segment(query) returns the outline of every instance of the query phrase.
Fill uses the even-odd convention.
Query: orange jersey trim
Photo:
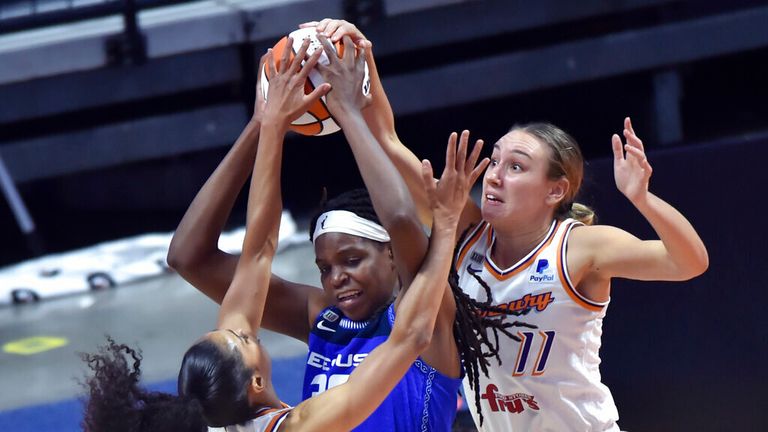
[[[467,253],[477,241],[481,236],[483,230],[487,223],[485,222],[480,222],[466,241],[464,245],[460,249],[456,263],[456,270],[458,271],[462,264]]]
[[[511,268],[505,271],[501,271],[497,270],[488,257],[487,253],[484,265],[491,275],[493,275],[498,281],[504,281],[520,273],[529,267],[531,263],[535,261],[538,256],[545,248],[551,244],[560,225],[560,221],[554,221],[547,238],[536,248],[534,253],[525,260],[517,264]]]
[[[576,222],[572,222],[566,229],[566,231],[560,240],[558,251],[557,265],[561,283],[565,291],[571,298],[575,302],[581,306],[591,311],[598,312],[602,311],[607,304],[607,302],[603,303],[594,302],[585,298],[573,287],[565,267],[566,255],[566,241],[571,229],[575,226]]]

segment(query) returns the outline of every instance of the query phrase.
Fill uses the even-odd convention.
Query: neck
[[[495,239],[491,253],[491,257],[498,266],[502,268],[508,268],[515,264],[537,246],[546,236],[551,226],[553,219],[549,218],[530,225],[515,225],[515,229],[511,230],[507,230],[494,226],[495,235]]]
[[[264,408],[283,408],[283,404],[277,395],[273,387],[269,387],[257,394],[252,394],[251,399],[251,406],[257,409]]]

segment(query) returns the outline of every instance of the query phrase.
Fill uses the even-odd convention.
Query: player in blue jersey
[[[285,56],[278,71],[269,55],[267,59],[272,78],[269,101],[266,105],[260,140],[260,149],[254,165],[255,176],[249,193],[247,229],[242,252],[231,283],[223,299],[216,330],[205,335],[186,352],[179,376],[179,397],[147,392],[137,386],[140,359],[132,349],[110,342],[109,351],[86,357],[96,374],[90,381],[91,397],[86,410],[84,426],[88,431],[157,430],[205,430],[197,419],[201,414],[207,426],[225,426],[228,431],[310,431],[349,430],[362,422],[387,396],[421,353],[431,345],[438,316],[444,302],[445,283],[451,267],[453,246],[457,223],[471,185],[488,162],[475,166],[479,151],[467,156],[466,145],[449,145],[446,154],[446,167],[438,184],[433,183],[431,165],[425,160],[422,166],[425,185],[434,217],[429,252],[411,282],[410,290],[400,296],[397,318],[387,331],[388,336],[367,355],[364,362],[351,373],[346,381],[291,408],[281,402],[272,386],[270,360],[257,339],[268,295],[271,263],[276,251],[282,204],[280,196],[280,175],[283,137],[291,120],[330,87],[325,83],[310,95],[303,95],[303,84],[308,68],[300,69],[306,43],[292,63]],[[323,220],[318,230],[330,229],[334,222]],[[123,353],[133,357],[135,363],[129,368]],[[324,314],[323,319],[337,323],[341,321]],[[307,63],[310,68],[319,56],[313,55]],[[334,88],[341,96],[342,85]],[[347,53],[356,49],[347,45]]]
[[[310,345],[305,375],[304,398],[319,394],[343,382],[368,354],[386,338],[402,297],[395,294],[410,284],[426,252],[427,242],[408,190],[392,164],[378,145],[359,114],[361,98],[358,83],[362,70],[348,56],[322,70],[335,89],[328,96],[329,108],[343,129],[363,175],[373,206],[367,205],[360,195],[351,194],[329,202],[313,223],[311,229],[323,290],[272,276],[263,319],[264,327],[304,341]],[[457,290],[446,290],[431,343],[387,400],[359,430],[449,430],[455,414],[456,391],[459,387],[462,363],[474,375],[487,364],[482,344],[491,345],[494,338],[487,336],[475,322],[483,318],[471,311],[478,306]],[[217,240],[240,188],[249,174],[245,164],[254,157],[262,108],[257,104],[254,119],[194,200],[176,231],[167,260],[185,279],[217,302],[221,302],[233,277],[238,258],[218,250]],[[348,99],[342,102],[341,94],[346,88]]]
[[[691,279],[708,269],[707,249],[689,221],[679,211],[648,190],[652,167],[629,118],[625,118],[623,136],[612,136],[616,188],[638,209],[655,231],[658,239],[642,240],[621,229],[605,225],[591,225],[595,214],[588,208],[575,202],[583,178],[584,162],[577,142],[554,124],[536,123],[515,126],[494,144],[490,165],[483,178],[482,206],[468,200],[458,230],[472,227],[467,238],[461,243],[455,263],[462,289],[474,298],[487,298],[510,313],[527,313],[526,321],[539,327],[537,331],[520,332],[522,344],[504,344],[500,352],[501,363],[493,367],[486,376],[468,386],[483,392],[469,408],[482,431],[556,431],[567,430],[618,431],[618,412],[608,388],[601,382],[599,349],[601,344],[602,324],[610,298],[612,278],[673,281]],[[429,212],[422,184],[419,160],[398,140],[394,125],[394,118],[371,57],[369,63],[373,101],[366,118],[370,127],[409,185],[427,220]],[[318,23],[307,23],[335,40],[343,36],[363,41],[364,37],[357,28],[346,21],[326,19]],[[466,130],[460,140],[470,140]]]

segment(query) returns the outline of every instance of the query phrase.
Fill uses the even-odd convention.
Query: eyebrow
[[[233,334],[236,338],[242,341],[243,341],[243,338],[235,332],[234,331],[230,329],[226,329],[226,331],[228,331]]]
[[[515,153],[525,157],[532,160],[532,156],[525,152],[521,150],[513,149],[515,150],[510,150],[511,153]],[[498,143],[494,143],[494,150],[498,150],[501,151],[501,147]]]

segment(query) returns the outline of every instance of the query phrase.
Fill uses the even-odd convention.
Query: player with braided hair
[[[347,208],[326,210],[313,225],[311,233],[324,292],[305,285],[293,283],[272,275],[263,320],[263,326],[307,342],[310,346],[303,389],[304,400],[343,383],[374,347],[382,343],[389,332],[405,290],[401,288],[409,286],[423,260],[427,243],[408,191],[386,155],[382,153],[378,158],[390,164],[381,171],[363,169],[376,212],[370,211],[364,193],[355,192],[336,202]],[[217,239],[239,190],[248,175],[243,163],[255,156],[256,128],[262,108],[257,101],[255,118],[194,200],[175,233],[167,261],[187,280],[217,302],[224,299],[238,259],[217,249]],[[460,362],[453,336],[453,298],[449,295],[448,307],[442,307],[432,342],[400,383],[369,420],[360,425],[359,430],[449,430],[455,415],[456,391],[460,385]],[[342,87],[350,80],[330,77],[326,80],[334,85],[334,92],[328,97],[328,105],[343,128],[359,162],[372,158],[358,157],[359,153],[379,148],[359,114],[359,107],[350,109],[357,101],[347,100],[348,106],[333,102],[341,98]],[[349,72],[363,64],[336,64],[337,69],[347,66]],[[374,221],[371,213],[379,214],[380,221]],[[399,179],[397,185],[383,180]],[[402,293],[392,301],[399,287]],[[471,160],[477,161],[478,149]],[[464,158],[467,146],[461,146]],[[355,53],[354,46],[345,51]]]
[[[468,200],[458,228],[472,227],[466,239],[460,243],[455,262],[461,288],[473,298],[485,298],[510,314],[525,313],[527,323],[539,325],[537,331],[518,331],[522,344],[503,344],[499,353],[504,363],[489,370],[489,377],[479,377],[486,423],[480,429],[489,431],[568,430],[618,431],[618,413],[609,389],[601,381],[599,367],[602,324],[610,298],[612,278],[673,281],[690,279],[704,272],[708,266],[708,253],[700,237],[682,214],[648,190],[652,169],[629,117],[624,119],[623,140],[616,133],[612,138],[616,186],[651,224],[659,239],[644,241],[617,227],[594,225],[594,212],[575,201],[583,176],[583,158],[577,142],[560,128],[544,122],[516,126],[495,143],[490,164],[484,176],[481,207]],[[395,131],[393,115],[369,51],[372,104],[365,117],[370,127],[407,182],[424,221],[430,220],[417,159],[400,141]],[[329,19],[310,24],[335,40],[343,35],[361,41],[365,38],[350,22]],[[460,141],[469,141],[469,132],[463,132]],[[470,405],[477,424],[479,411]]]
[[[271,378],[271,362],[258,337],[270,284],[272,260],[276,252],[281,213],[280,178],[283,137],[291,121],[331,87],[325,83],[306,96],[303,91],[306,74],[319,57],[317,52],[310,57],[304,70],[299,67],[308,44],[304,43],[289,67],[286,54],[278,71],[270,55],[266,57],[273,81],[260,139],[261,147],[253,168],[261,177],[254,176],[249,193],[247,225],[242,254],[220,308],[216,330],[206,333],[185,353],[178,379],[179,396],[147,393],[137,385],[140,369],[140,355],[130,348],[110,342],[99,354],[84,356],[95,374],[89,385],[91,395],[86,414],[87,431],[160,430],[201,431],[200,416],[208,426],[223,427],[229,432],[275,432],[349,430],[364,421],[413,368],[420,354],[431,346],[452,260],[451,255],[460,213],[471,185],[481,170],[473,165],[477,157],[466,159],[466,148],[449,147],[447,162],[439,184],[433,183],[431,163],[423,161],[422,171],[430,207],[433,213],[433,228],[428,253],[410,282],[411,288],[398,297],[397,320],[391,307],[379,328],[387,328],[385,340],[372,349],[363,363],[353,370],[345,381],[292,407],[280,402]],[[365,135],[362,118],[356,125],[347,123],[348,119],[334,111],[352,142]],[[346,304],[337,310],[355,313],[360,305]],[[103,405],[104,400],[114,401],[123,396],[123,406]],[[328,101],[342,97],[338,81],[329,80],[338,92]],[[168,409],[180,404],[190,407],[186,412]],[[372,229],[376,227],[352,225],[353,229]],[[328,230],[323,220],[318,231]],[[126,355],[135,361],[130,369]],[[355,51],[348,43],[347,53]],[[110,413],[110,408],[123,408]],[[414,425],[404,425],[413,431]]]

